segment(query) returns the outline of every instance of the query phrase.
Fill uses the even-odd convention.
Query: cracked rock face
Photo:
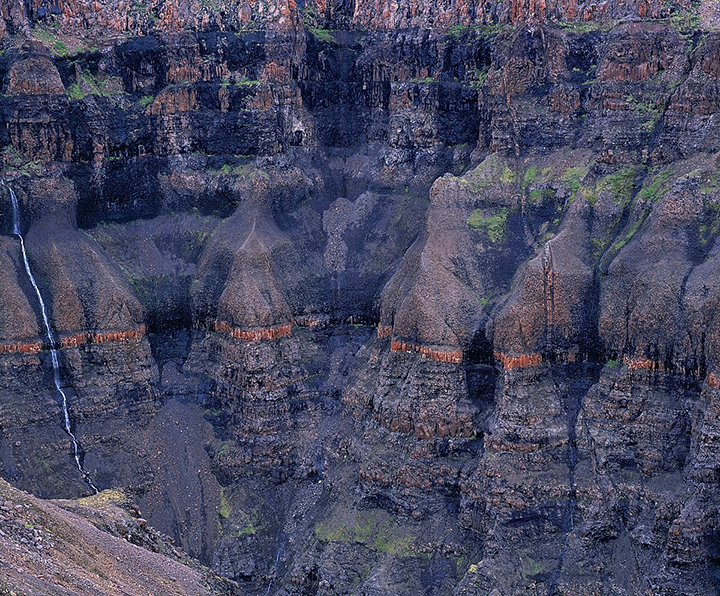
[[[97,502],[61,505],[124,539],[157,552],[163,539],[144,520],[226,580],[207,587],[223,594],[322,595],[708,595],[719,591],[720,333],[718,329],[720,205],[720,43],[715,6],[649,2],[590,4],[538,2],[368,4],[199,1],[0,2],[1,174],[17,195],[22,234],[58,345],[59,371],[85,468],[99,489],[119,488],[144,514],[142,523],[93,510]],[[39,306],[21,259],[8,188],[0,188],[0,475],[42,498],[75,498],[86,494],[63,422]],[[0,526],[21,549],[0,549],[0,590],[28,591],[16,567],[38,565],[36,537],[2,501]],[[156,561],[161,574],[181,573],[192,594],[199,572]],[[55,509],[2,484],[0,492],[47,512]],[[73,586],[90,585],[69,559]],[[104,573],[125,579],[123,564]]]

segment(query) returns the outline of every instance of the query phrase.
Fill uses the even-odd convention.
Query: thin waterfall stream
[[[63,389],[61,383],[59,362],[57,350],[57,342],[51,329],[44,300],[32,272],[20,227],[20,213],[18,200],[12,188],[3,182],[3,186],[7,188],[11,197],[13,213],[13,233],[19,240],[25,271],[34,290],[40,306],[44,328],[49,346],[52,364],[54,385],[61,399],[64,429],[69,436],[71,440],[75,462],[85,481],[97,495],[99,491],[84,468],[81,459],[81,446],[76,436],[72,431],[67,394]]]

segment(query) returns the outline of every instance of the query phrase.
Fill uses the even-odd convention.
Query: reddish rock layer
[[[60,345],[64,348],[72,348],[87,344],[109,344],[113,343],[118,344],[136,342],[145,337],[146,329],[144,324],[137,328],[123,331],[90,332],[67,335],[60,338]]]
[[[661,362],[655,361],[645,358],[632,357],[625,360],[625,362],[629,370],[640,370],[661,371],[665,370],[665,365]]]
[[[42,342],[16,342],[18,343],[6,344],[0,344],[0,354],[22,353],[25,354],[35,354],[40,352],[43,346]]]
[[[672,7],[654,0],[623,1],[607,3],[582,3],[574,1],[540,0],[513,0],[505,2],[454,1],[440,6],[436,3],[428,0],[403,3],[395,10],[388,4],[383,5],[377,0],[357,0],[354,11],[353,25],[380,29],[419,26],[432,26],[440,28],[456,25],[476,25],[500,23],[514,23],[557,21],[582,21],[605,20],[635,14],[644,18],[659,18],[667,15]],[[674,5],[686,6],[685,2],[678,2]]]
[[[59,339],[60,348],[75,348],[82,345],[93,344],[122,344],[135,342],[139,341],[145,337],[146,329],[144,325],[137,328],[124,331],[88,332],[66,335]],[[19,342],[7,344],[0,344],[0,354],[20,353],[31,354],[39,353],[43,348],[44,344],[40,341],[33,342]]]
[[[377,334],[378,338],[386,338],[391,336],[392,334],[392,326],[384,325],[379,325],[377,329]]]
[[[438,362],[457,363],[462,362],[463,356],[462,350],[435,349],[430,347],[402,341],[394,339],[391,343],[391,352],[419,353],[424,357]]]
[[[215,320],[206,327],[213,331],[226,334],[235,339],[247,342],[255,342],[263,340],[271,340],[289,336],[292,332],[293,325],[291,323],[264,328],[254,329],[243,329],[232,326],[224,321]]]
[[[538,353],[524,354],[516,356],[512,356],[498,352],[494,352],[495,359],[499,361],[505,370],[508,370],[538,366],[542,363],[543,359],[542,355]]]

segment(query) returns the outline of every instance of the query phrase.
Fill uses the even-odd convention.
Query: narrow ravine
[[[71,441],[76,465],[84,480],[97,495],[99,491],[84,468],[81,458],[81,446],[76,436],[73,432],[69,412],[69,407],[67,395],[61,384],[59,362],[57,350],[57,342],[50,326],[45,303],[32,271],[27,254],[23,237],[21,233],[19,204],[13,189],[3,183],[8,190],[12,201],[13,217],[13,233],[19,240],[25,271],[34,290],[41,310],[42,318],[47,340],[49,345],[53,371],[53,380],[55,388],[60,396],[63,418],[63,426]]]

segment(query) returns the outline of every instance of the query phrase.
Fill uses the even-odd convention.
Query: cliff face
[[[218,572],[242,583],[244,592],[274,594],[709,594],[718,591],[720,333],[717,328],[720,179],[720,41],[715,4],[526,2],[422,4],[207,2],[0,2],[5,52],[0,56],[3,178],[16,191],[27,249],[58,342],[62,385],[69,391],[72,427],[82,446],[84,467],[99,489],[122,485],[154,524]],[[64,433],[40,311],[13,236],[10,192],[1,189],[0,456],[3,477],[44,497],[71,497],[86,491]]]
[[[690,8],[690,2],[621,1],[599,4],[572,1],[518,0],[507,2],[452,1],[439,6],[431,2],[404,2],[387,3],[358,0],[346,3],[323,0],[309,2],[249,0],[240,3],[228,0],[219,0],[212,4],[198,0],[143,0],[132,2],[128,0],[99,0],[90,4],[79,0],[22,0],[15,2],[4,0],[0,7],[6,32],[24,32],[38,22],[57,22],[66,30],[98,29],[106,32],[142,34],[155,29],[165,32],[175,32],[185,30],[203,31],[216,29],[234,31],[255,27],[270,27],[283,30],[296,28],[301,16],[334,28],[364,30],[372,29],[435,28],[441,29],[456,25],[478,25],[554,21],[587,21],[623,18],[632,15],[647,19],[667,18],[675,7]]]

